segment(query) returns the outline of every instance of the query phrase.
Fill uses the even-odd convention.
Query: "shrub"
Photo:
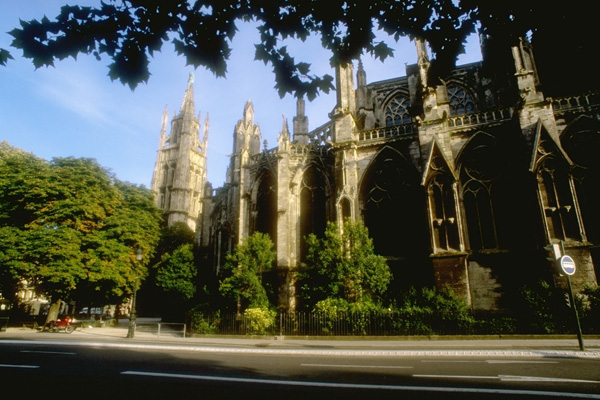
[[[475,322],[471,331],[472,334],[514,334],[518,332],[518,321],[514,316],[508,315],[502,312],[486,311],[479,311],[474,316]]]
[[[319,301],[314,308],[314,312],[322,313],[329,316],[334,317],[341,312],[347,312],[349,309],[349,304],[347,300],[336,298],[329,298]]]
[[[583,306],[577,310],[582,310],[580,314],[581,318],[582,329],[590,333],[600,333],[600,286],[595,288],[585,288],[581,295],[577,296],[578,300],[580,300],[577,302]]]
[[[521,330],[525,332],[534,333],[561,333],[569,330],[568,326],[572,323],[571,313],[566,304],[565,297],[565,291],[554,287],[544,280],[539,280],[536,285],[527,285],[522,288],[520,292],[523,306],[518,309],[517,316]]]
[[[189,314],[189,319],[190,329],[192,333],[201,334],[214,334],[218,333],[220,318],[220,312],[218,311],[215,313],[205,313],[199,310],[192,309]]]
[[[247,333],[252,334],[263,335],[269,333],[269,328],[275,327],[276,312],[265,308],[249,308],[244,311],[243,319]]]
[[[378,320],[375,316],[391,312],[379,305],[370,301],[366,301],[350,303],[344,299],[336,298],[329,298],[319,302],[315,305],[314,312],[320,314],[322,325],[322,331],[325,333],[333,333],[359,335],[365,335],[370,331],[369,326],[374,324]]]
[[[467,302],[457,296],[451,288],[447,287],[440,289],[426,287],[419,290],[411,288],[404,293],[397,308],[398,317],[395,322],[395,326],[402,334],[445,334],[452,333],[456,334],[469,332],[474,325],[475,321],[471,314]]]

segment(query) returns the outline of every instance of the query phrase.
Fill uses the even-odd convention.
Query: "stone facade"
[[[206,183],[206,157],[208,134],[208,115],[205,120],[203,138],[201,142],[200,137],[200,114],[196,119],[194,107],[193,76],[191,74],[179,114],[173,116],[170,132],[167,136],[168,110],[164,112],[157,158],[151,184],[151,188],[155,195],[157,207],[163,210],[167,224],[171,225],[177,222],[185,223],[195,232],[198,218],[202,211],[202,200]]]
[[[209,250],[207,261],[217,274],[227,252],[255,231],[268,233],[276,244],[281,309],[296,308],[294,271],[305,258],[304,237],[310,233],[322,234],[328,221],[341,221],[345,218],[363,220],[373,238],[376,252],[385,256],[394,275],[392,290],[399,291],[410,286],[449,285],[476,309],[493,310],[507,308],[521,285],[542,278],[561,284],[561,277],[546,259],[544,245],[562,242],[579,267],[573,279],[575,291],[596,283],[600,259],[600,201],[599,121],[600,97],[595,93],[573,93],[571,97],[552,98],[542,92],[531,47],[525,40],[506,54],[512,58],[504,70],[488,60],[458,67],[436,85],[428,82],[430,63],[425,44],[417,40],[418,64],[406,66],[406,76],[367,84],[366,73],[360,63],[355,77],[352,65],[337,68],[337,103],[328,123],[309,131],[303,101],[299,99],[291,133],[284,119],[276,148],[261,148],[261,136],[250,101],[234,131],[233,151],[225,185],[215,190],[207,185],[198,222],[198,241]],[[157,163],[157,174],[165,169]]]

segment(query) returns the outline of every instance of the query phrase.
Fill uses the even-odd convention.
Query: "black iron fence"
[[[501,334],[525,333],[514,318],[498,315],[471,316],[457,315],[407,315],[407,313],[389,312],[350,313],[346,312],[332,313],[304,312],[259,314],[242,314],[218,312],[214,313],[198,313],[191,316],[189,321],[190,333],[195,334],[277,335],[284,336],[391,336]]]

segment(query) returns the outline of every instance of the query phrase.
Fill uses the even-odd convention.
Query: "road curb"
[[[194,352],[213,353],[246,354],[293,355],[349,356],[369,357],[465,357],[540,358],[600,359],[600,351],[541,350],[479,350],[471,349],[459,350],[451,349],[429,350],[406,350],[382,349],[378,350],[366,349],[322,349],[258,347],[250,346],[246,347],[217,345],[213,346],[188,344],[184,345],[177,344],[137,342],[128,340],[119,342],[101,341],[47,340],[4,339],[0,342],[6,344],[43,344],[50,345],[59,344],[64,346],[83,347],[89,347],[145,349]]]

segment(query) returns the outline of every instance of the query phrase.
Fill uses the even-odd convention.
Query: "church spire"
[[[209,122],[209,115],[210,114],[206,113],[203,131],[203,136],[202,143],[201,147],[206,157],[208,142]]]
[[[294,140],[303,145],[308,144],[308,118],[305,114],[305,102],[303,98],[298,98],[296,105],[296,116],[293,117],[293,128]]]
[[[284,113],[284,115],[282,115],[283,120],[282,129],[278,138],[279,147],[279,151],[285,151],[289,148],[290,140],[290,135],[288,127],[287,120]]]
[[[359,61],[357,75],[357,82],[356,99],[357,107],[359,110],[364,108],[368,108],[368,94],[366,73],[361,59]]]
[[[190,72],[188,80],[188,85],[182,102],[181,109],[181,114],[188,113],[193,116],[195,112],[194,107],[194,88],[193,90],[194,82],[194,76],[193,72]]]
[[[169,226],[180,221],[186,223],[192,230],[196,230],[198,219],[202,209],[201,202],[206,181],[206,148],[208,125],[205,126],[203,142],[200,142],[200,115],[196,118],[194,114],[194,76],[190,73],[187,87],[179,113],[174,116],[171,122],[171,130],[167,134],[168,108],[164,110],[161,129],[159,149],[151,186],[155,196],[156,206],[162,210],[166,222]]]
[[[282,117],[282,129],[280,133],[280,136],[286,140],[288,140],[289,142],[290,136],[290,135],[288,127],[287,119],[285,116],[285,114],[283,114]]]
[[[165,108],[162,119],[162,123],[159,142],[159,149],[163,148],[165,146],[166,142],[166,132],[168,121],[168,106],[165,106]]]
[[[244,110],[244,124],[248,126],[252,125],[254,122],[254,109],[251,100],[248,100],[245,105]]]
[[[362,60],[359,60],[358,66],[357,77],[357,84],[359,87],[366,86],[366,73],[363,65]]]

